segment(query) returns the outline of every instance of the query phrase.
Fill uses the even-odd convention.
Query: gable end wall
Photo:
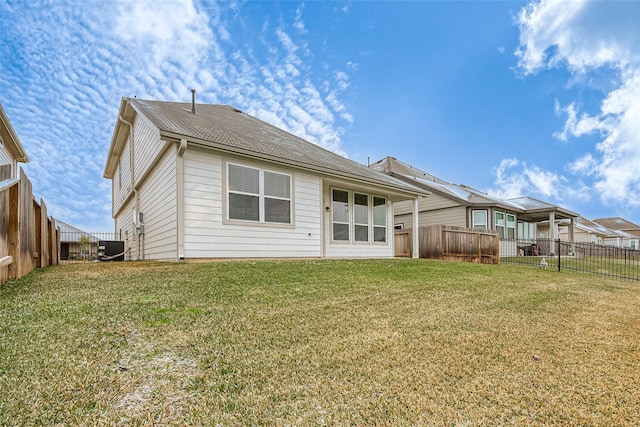
[[[266,163],[251,162],[243,159],[232,159],[236,163],[292,175],[293,185],[294,227],[252,223],[243,224],[224,221],[225,209],[224,168],[226,159],[215,152],[189,147],[184,154],[184,253],[186,259],[227,258],[276,258],[321,257],[320,213],[320,179],[316,176]]]

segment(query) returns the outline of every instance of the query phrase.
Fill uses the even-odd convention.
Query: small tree
[[[84,235],[79,238],[79,242],[81,251],[81,256],[86,260],[86,256],[90,254],[91,240],[90,236]]]

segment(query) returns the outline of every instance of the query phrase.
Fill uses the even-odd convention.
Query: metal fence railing
[[[540,267],[560,271],[567,270],[617,278],[640,281],[640,251],[629,248],[598,244],[545,239],[527,240],[518,240],[500,239],[500,262],[505,263],[518,264],[535,267]]]
[[[61,263],[92,262],[99,260],[100,250],[99,242],[118,240],[114,232],[88,232],[76,230],[66,230],[62,229],[60,233],[60,259]]]

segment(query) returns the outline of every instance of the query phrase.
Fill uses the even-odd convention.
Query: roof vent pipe
[[[192,97],[192,111],[191,109],[192,114],[196,114],[195,105],[195,94],[196,90],[195,89],[191,89]]]

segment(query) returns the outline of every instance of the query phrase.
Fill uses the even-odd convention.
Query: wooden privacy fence
[[[32,184],[21,167],[19,178],[10,178],[11,165],[2,165],[0,169],[0,285],[10,279],[19,279],[35,269],[59,263],[60,233],[55,224],[55,219],[47,217],[47,209],[43,199],[38,204],[32,195]]]
[[[489,264],[499,264],[499,240],[497,232],[442,225],[420,226],[419,233],[419,254],[420,258],[436,259]],[[394,234],[395,256],[411,256],[412,238],[411,230],[399,230]]]
[[[412,257],[412,231],[404,229],[402,230],[396,230],[394,234],[394,239],[395,257]]]

